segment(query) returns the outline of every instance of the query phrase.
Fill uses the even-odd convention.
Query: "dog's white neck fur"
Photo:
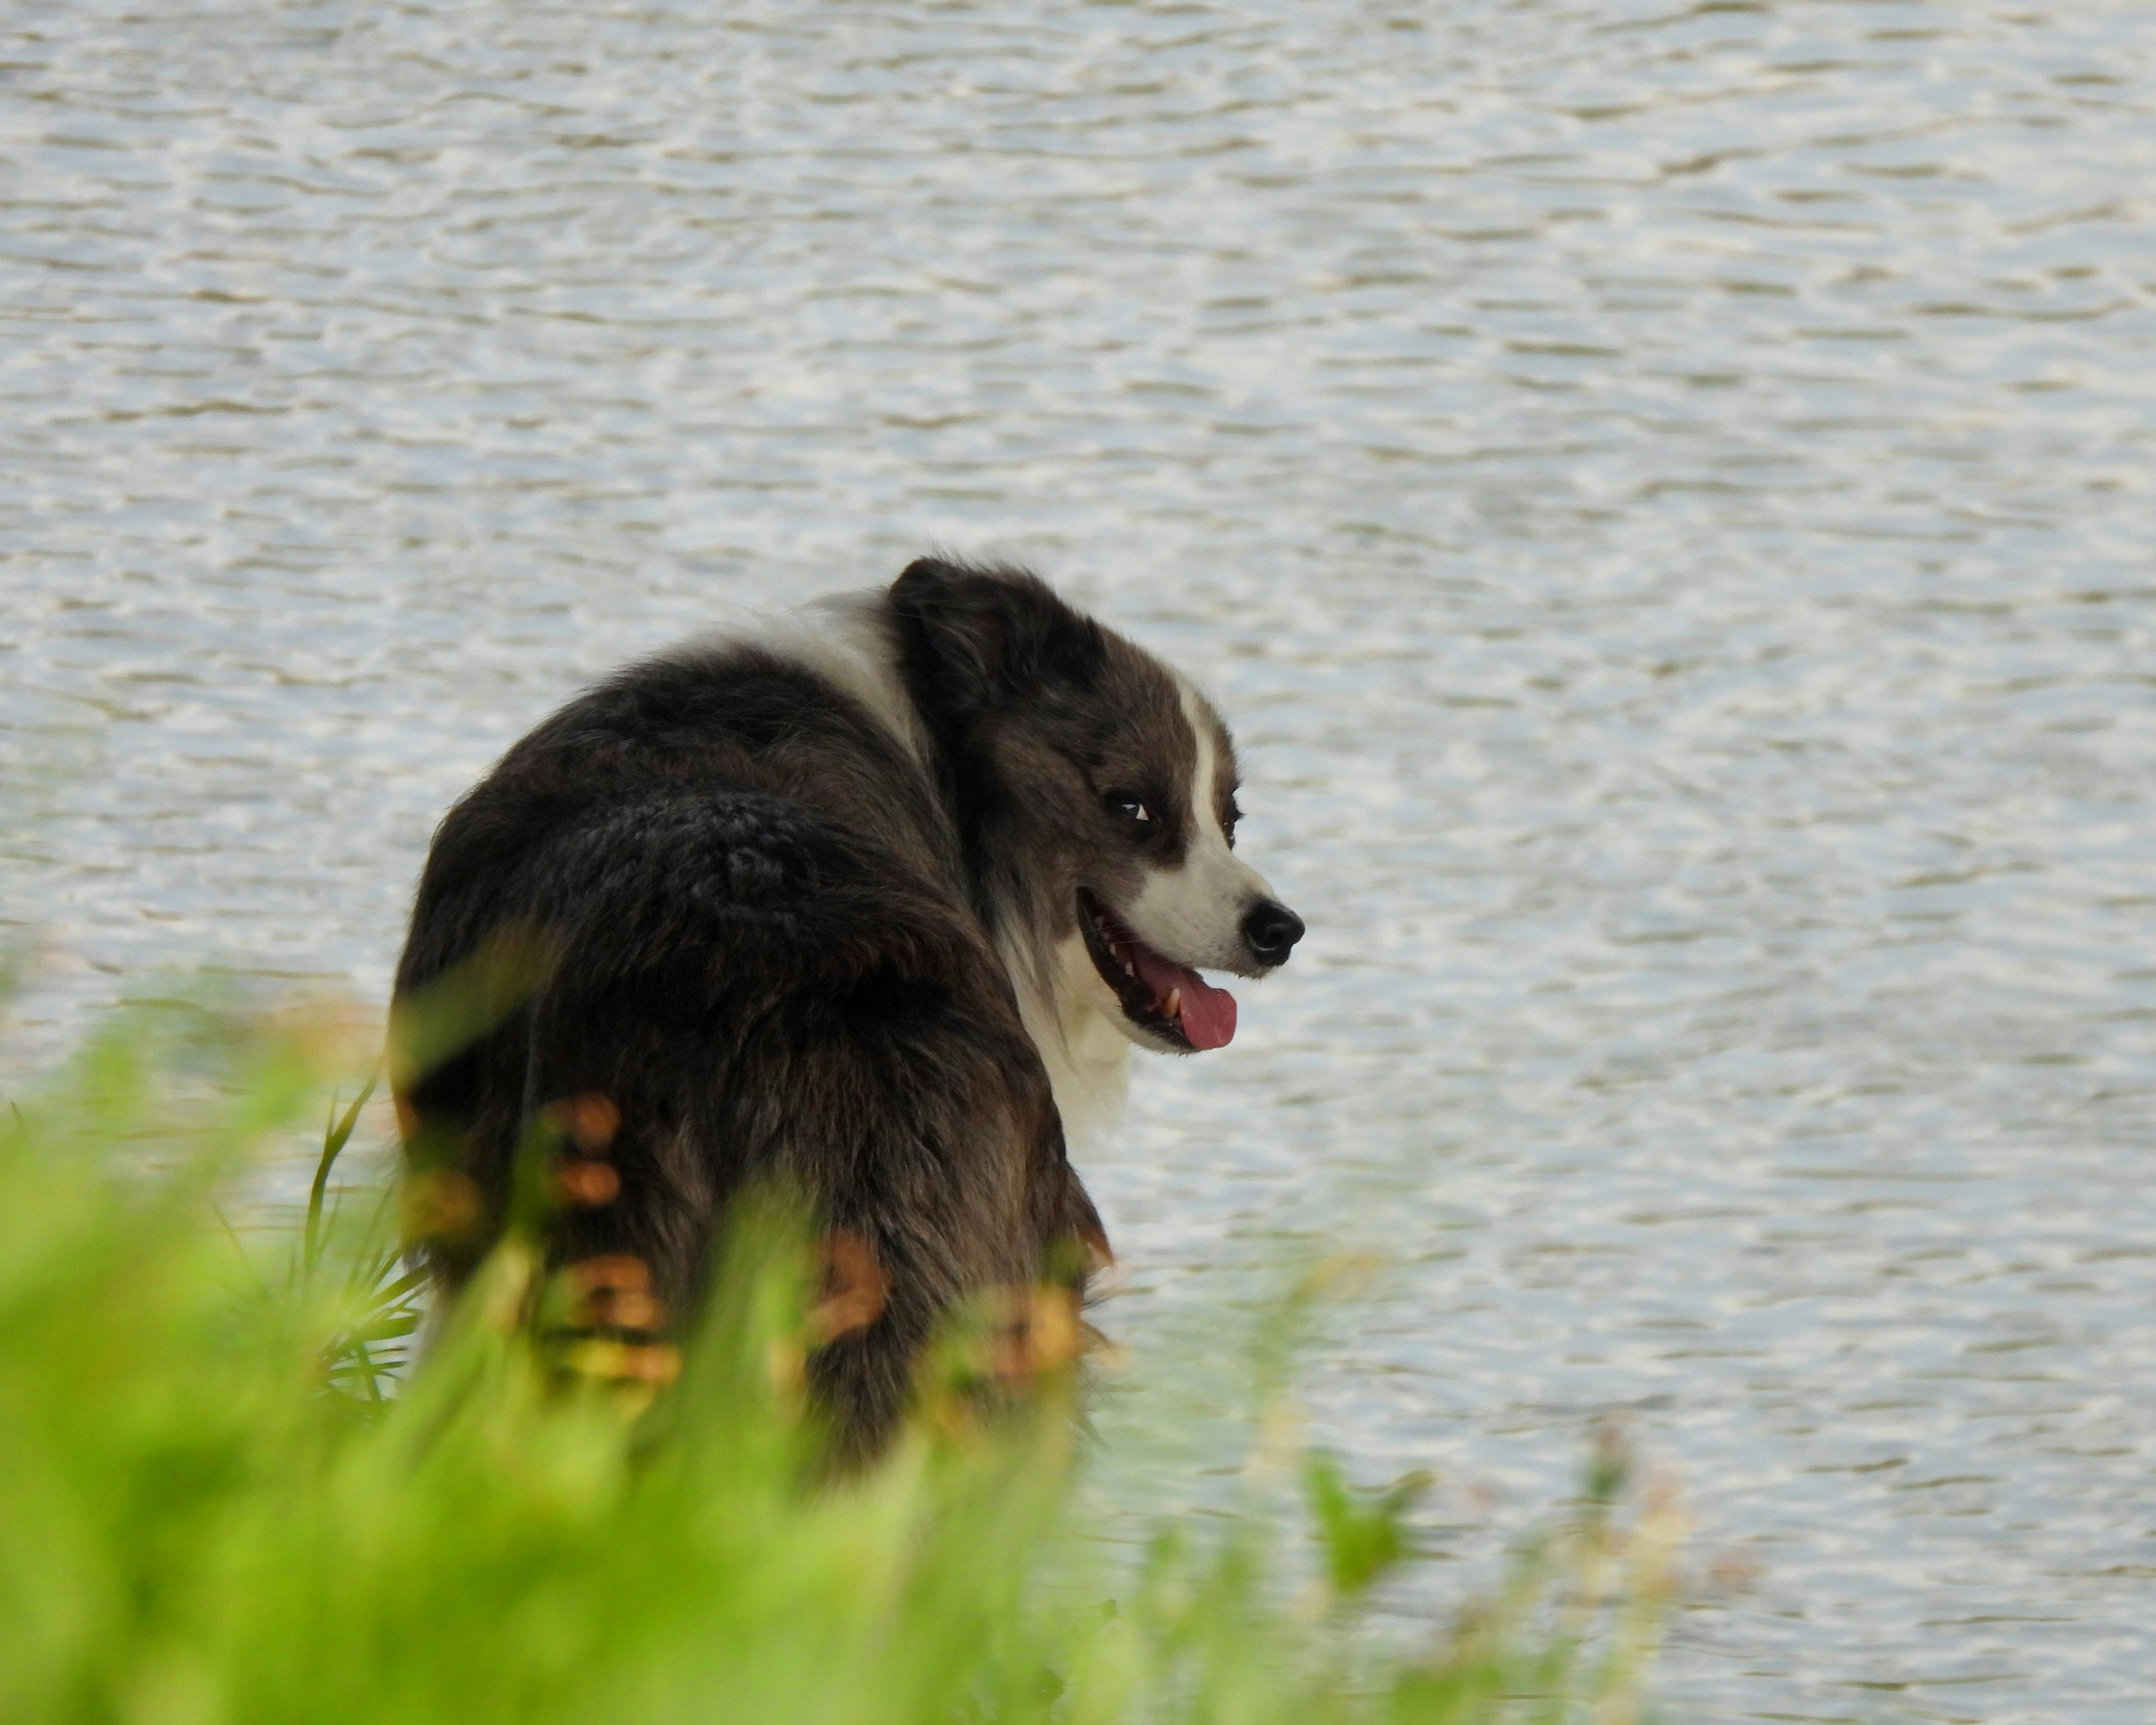
[[[1074,932],[1056,945],[1045,975],[1009,951],[1003,955],[1017,995],[1023,1022],[1046,1069],[1069,1147],[1074,1151],[1101,1142],[1116,1124],[1127,1103],[1131,1042],[1121,1009],[1101,981],[1081,935]]]
[[[823,676],[860,704],[901,743],[916,762],[926,762],[929,752],[923,725],[899,673],[881,590],[870,589],[829,594],[788,612],[762,616],[730,637],[745,644],[756,645]]]

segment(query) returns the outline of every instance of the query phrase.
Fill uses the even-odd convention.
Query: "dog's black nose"
[[[1253,955],[1260,963],[1271,967],[1285,962],[1306,931],[1302,920],[1286,906],[1272,900],[1261,900],[1246,915],[1242,924],[1243,935]]]

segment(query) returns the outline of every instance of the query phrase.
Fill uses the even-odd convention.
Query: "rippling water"
[[[1435,1537],[1471,1557],[1563,1485],[1595,1413],[1627,1409],[1645,1451],[1682,1473],[1707,1552],[1748,1553],[1759,1579],[1686,1614],[1667,1690],[1690,1717],[2145,1721],[2156,1662],[2156,1332],[2152,1329],[2156,575],[2148,552],[2156,416],[2156,10],[2136,5],[1472,3],[181,6],[14,3],[0,15],[0,657],[6,916],[47,943],[15,1040],[33,1051],[167,965],[383,988],[430,824],[503,745],[590,676],[726,610],[885,578],[930,543],[1025,557],[1207,680],[1240,723],[1251,847],[1313,924],[1306,958],[1246,1000],[1232,1050],[1141,1070],[1130,1131],[1088,1170],[1132,1272],[1107,1322],[1131,1342],[1240,1318],[1296,1253],[1363,1245],[1390,1260],[1366,1296],[1334,1310],[1309,1397],[1317,1428],[1366,1474],[1430,1463],[1450,1481]]]

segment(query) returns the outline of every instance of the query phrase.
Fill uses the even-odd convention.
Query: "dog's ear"
[[[934,684],[939,702],[961,711],[978,711],[1053,684],[1089,689],[1097,680],[1107,655],[1100,625],[1069,606],[1036,576],[1012,567],[981,567],[925,557],[909,565],[891,588],[891,601]]]

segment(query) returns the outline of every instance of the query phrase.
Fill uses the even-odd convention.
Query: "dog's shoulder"
[[[566,923],[659,914],[644,907],[724,902],[736,919],[760,905],[797,916],[817,897],[808,883],[851,881],[846,897],[872,901],[894,923],[942,922],[963,897],[957,845],[920,763],[923,742],[881,639],[873,597],[845,596],[757,626],[696,638],[628,666],[572,699],[517,742],[442,822],[423,877],[414,928],[432,937],[447,917],[461,947],[466,923],[514,916]]]
[[[627,666],[569,701],[511,748],[497,769],[513,777],[589,769],[608,776],[631,766],[649,773],[672,765],[694,770],[785,744],[797,747],[819,742],[839,748],[866,732],[873,742],[918,761],[919,732],[895,675],[875,655],[870,616],[844,614],[844,629],[821,633],[807,614],[773,619],[747,629],[696,637]]]

